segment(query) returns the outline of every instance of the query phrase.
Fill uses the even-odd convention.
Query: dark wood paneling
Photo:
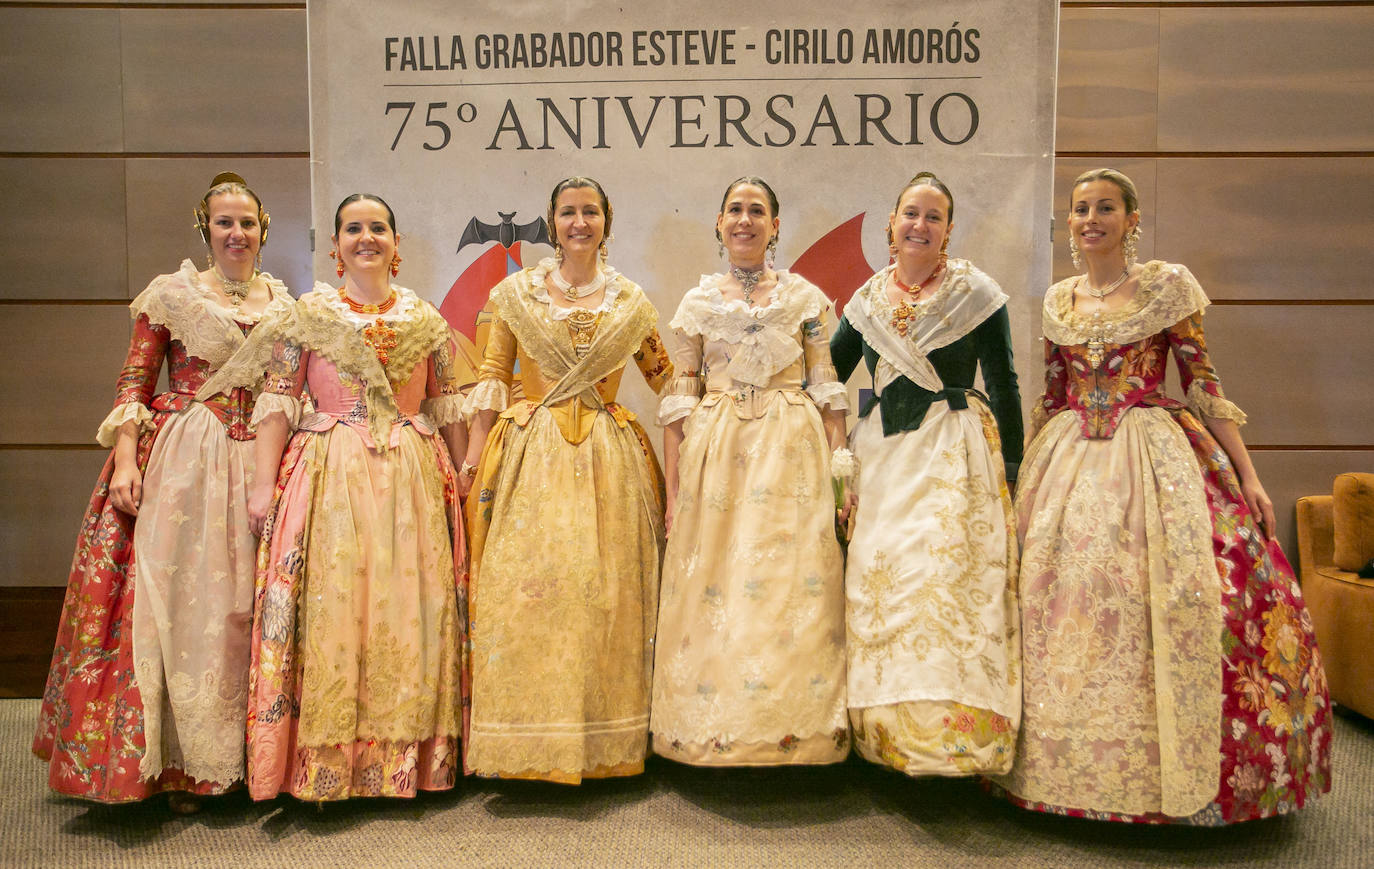
[[[29,698],[42,696],[56,635],[65,589],[61,587],[26,587],[0,588],[0,698]]]

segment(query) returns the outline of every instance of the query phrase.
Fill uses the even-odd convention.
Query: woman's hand
[[[247,507],[250,531],[256,536],[261,537],[267,517],[271,511],[274,494],[272,488],[262,489],[255,486],[248,498]]]
[[[838,521],[841,527],[848,528],[849,522],[857,506],[857,494],[846,486],[843,505],[837,511]]]
[[[117,461],[109,484],[109,499],[116,508],[132,516],[137,516],[141,502],[142,492],[142,477],[135,463],[122,463]]]
[[[1241,479],[1241,490],[1244,501],[1252,514],[1260,524],[1267,539],[1271,540],[1275,539],[1276,529],[1275,516],[1271,500],[1255,475],[1251,474]]]
[[[466,500],[470,494],[475,482],[477,468],[466,461],[464,461],[460,467],[457,476],[457,488],[460,498]]]

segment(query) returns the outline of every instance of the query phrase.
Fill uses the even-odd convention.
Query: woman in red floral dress
[[[237,389],[197,402],[195,391],[243,345],[245,336],[269,306],[290,300],[284,285],[258,269],[260,249],[267,236],[268,214],[240,176],[225,172],[215,178],[195,210],[198,227],[209,249],[210,268],[200,272],[187,259],[176,273],[159,276],[132,302],[133,334],[113,409],[98,429],[98,441],[113,448],[95,488],[79,534],[33,751],[50,765],[49,785],[60,794],[108,803],[137,801],[167,789],[174,811],[195,811],[200,795],[221,793],[243,778],[248,657],[256,542],[248,527],[247,496],[252,476],[251,391]],[[170,389],[153,396],[165,360]]]
[[[1186,267],[1159,261],[1135,264],[1139,217],[1136,188],[1123,174],[1107,169],[1084,173],[1073,185],[1069,226],[1074,258],[1087,272],[1056,284],[1045,296],[1046,391],[1031,415],[1035,436],[1022,462],[1015,506],[1022,549],[1020,581],[1024,670],[1024,715],[1013,770],[993,781],[1024,808],[1103,820],[1218,825],[1291,812],[1330,789],[1331,715],[1324,670],[1294,573],[1274,539],[1274,513],[1237,430],[1246,416],[1224,396],[1206,350],[1201,319],[1209,300]],[[1187,403],[1164,396],[1164,375],[1170,353],[1178,366]]]

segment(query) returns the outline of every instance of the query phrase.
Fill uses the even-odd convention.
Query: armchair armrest
[[[1332,564],[1333,550],[1333,495],[1313,495],[1299,498],[1297,502],[1297,532],[1301,578],[1305,586],[1310,573],[1320,566]]]

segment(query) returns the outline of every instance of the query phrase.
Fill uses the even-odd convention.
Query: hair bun
[[[246,182],[239,174],[232,172],[221,172],[212,179],[209,185],[209,190],[224,183],[235,183],[247,186]]]

